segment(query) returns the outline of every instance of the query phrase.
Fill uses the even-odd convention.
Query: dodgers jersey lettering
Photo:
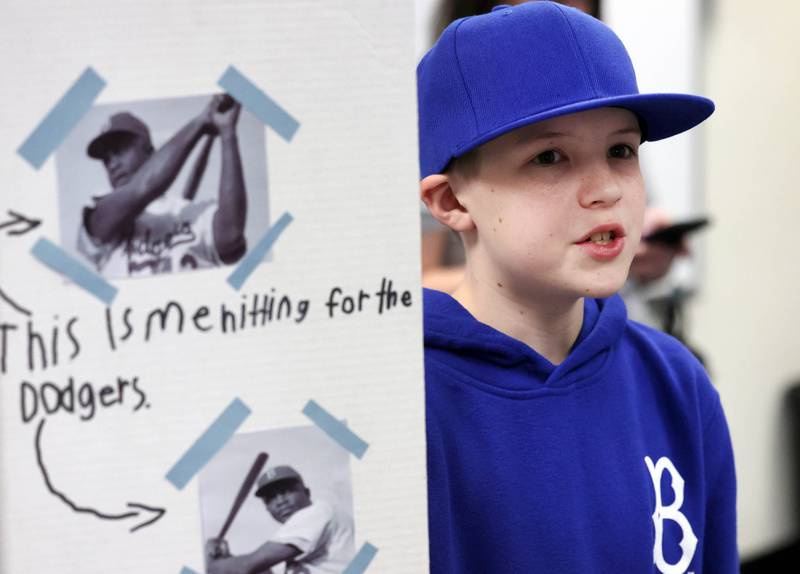
[[[694,357],[673,338],[627,320],[624,304],[617,295],[605,300],[586,300],[583,328],[569,356],[560,366],[552,364],[528,346],[474,319],[457,301],[442,292],[424,292],[430,548],[431,573],[513,572],[701,574],[738,573],[735,533],[735,479],[731,446],[718,395]]]
[[[117,241],[110,243],[99,242],[89,234],[84,221],[78,233],[78,250],[93,263],[97,271],[110,278],[146,276],[200,268],[214,267],[222,264],[215,247],[213,236],[213,219],[218,204],[212,200],[199,200],[191,201],[172,195],[165,195],[154,201],[135,219]]]
[[[650,457],[644,457],[653,482],[656,501],[653,516],[655,530],[654,563],[662,574],[682,574],[690,563],[694,555],[698,541],[687,518],[680,510],[684,501],[684,494],[685,482],[671,461],[666,457],[662,457],[654,464]],[[664,557],[663,543],[664,521],[670,520],[680,527],[682,535],[679,545],[682,552],[679,560],[673,564],[666,561]],[[668,505],[664,505],[661,494],[661,477],[666,470],[671,477],[671,486],[674,496],[673,502]]]

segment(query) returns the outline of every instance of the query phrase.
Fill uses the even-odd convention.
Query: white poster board
[[[335,1],[80,0],[66,4],[12,2],[0,24],[0,51],[5,79],[0,85],[0,167],[5,183],[0,204],[0,351],[0,571],[80,573],[204,572],[203,540],[218,533],[257,453],[268,453],[267,467],[289,464],[303,476],[314,502],[324,499],[355,524],[349,572],[427,572],[427,530],[414,70],[413,5],[365,0]],[[93,260],[78,244],[88,208],[132,174],[112,175],[108,160],[90,159],[85,148],[115,114],[127,112],[146,124],[156,154],[225,90],[243,103],[236,129],[247,207],[244,235],[248,250],[232,264],[198,265],[206,249],[219,245],[218,208],[223,202],[223,136],[199,138],[163,198],[180,199],[205,232],[176,227],[156,241],[150,236],[105,250]],[[234,554],[251,550],[277,527],[251,489],[226,536]],[[190,200],[183,198],[205,142],[210,142],[206,166]],[[192,244],[177,257],[161,257],[168,250]]]

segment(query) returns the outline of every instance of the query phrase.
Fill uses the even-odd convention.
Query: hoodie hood
[[[478,321],[450,295],[441,292],[425,289],[424,294],[425,346],[428,353],[444,352],[451,356],[451,365],[467,378],[508,391],[523,391],[540,390],[542,386],[564,388],[593,377],[600,371],[618,343],[626,326],[627,315],[624,304],[618,294],[606,299],[584,299],[584,322],[578,337],[565,361],[559,365],[555,365],[524,343]]]

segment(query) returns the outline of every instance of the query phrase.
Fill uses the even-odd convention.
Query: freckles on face
[[[560,117],[521,128],[488,143],[481,150],[481,173],[465,194],[468,210],[475,224],[478,251],[493,271],[492,280],[513,288],[518,282],[521,287],[573,293],[578,295],[613,292],[621,287],[639,240],[644,207],[644,190],[637,155],[641,136],[635,116],[627,110],[602,108]],[[608,256],[608,242],[619,246],[613,257]],[[599,245],[600,249],[580,247],[583,242]],[[604,257],[596,257],[597,252],[604,250]],[[596,236],[597,228],[606,235]]]
[[[563,233],[564,226],[558,221],[562,219],[559,209],[542,201],[534,195],[519,194],[517,190],[498,188],[493,197],[501,197],[500,201],[480,205],[477,210],[479,214],[475,218],[476,232],[481,239],[481,249],[496,271],[495,279],[498,287],[507,285],[512,289],[532,273],[540,276],[554,273],[562,265],[563,253],[559,247],[567,244],[567,238]],[[491,233],[491,238],[485,238],[486,232]]]

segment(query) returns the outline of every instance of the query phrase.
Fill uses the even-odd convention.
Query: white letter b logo
[[[671,461],[666,457],[661,457],[654,465],[649,456],[644,458],[652,479],[655,495],[655,510],[652,516],[655,528],[654,563],[662,574],[683,574],[694,556],[697,544],[697,539],[686,516],[679,510],[684,500],[684,481]],[[671,520],[679,526],[682,532],[682,537],[679,544],[682,554],[677,563],[671,565],[665,561],[663,550],[663,520]],[[666,469],[671,477],[671,487],[675,496],[673,503],[668,506],[663,506],[661,494],[661,476]]]

